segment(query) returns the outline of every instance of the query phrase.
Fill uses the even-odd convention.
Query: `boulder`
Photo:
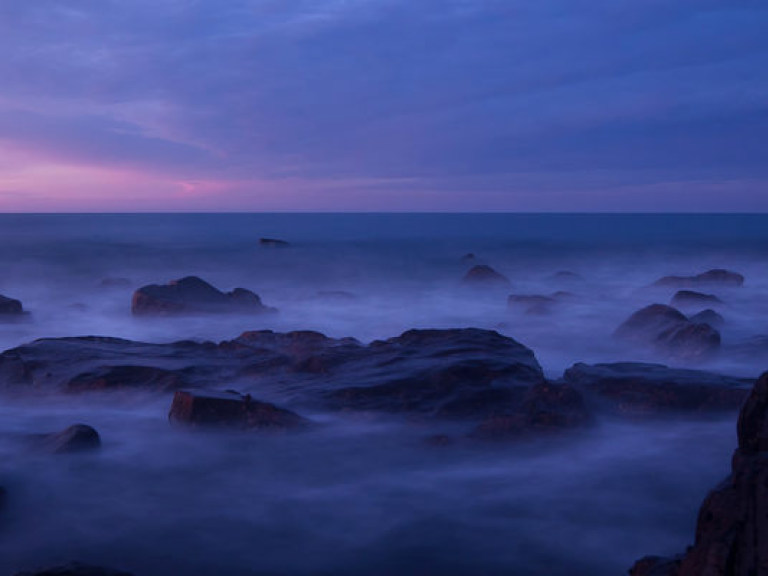
[[[91,371],[78,374],[66,383],[66,390],[74,392],[101,390],[113,390],[127,388],[146,388],[156,390],[166,390],[179,388],[188,385],[179,372],[165,369],[147,366],[118,365],[116,366],[103,366]]]
[[[38,435],[31,437],[34,447],[42,451],[54,454],[59,454],[90,451],[100,448],[101,444],[101,440],[97,431],[90,426],[83,424],[75,424],[59,432],[50,434]]]
[[[616,337],[652,348],[661,354],[677,360],[688,361],[701,361],[713,355],[720,348],[721,340],[719,332],[707,323],[693,323],[681,312],[673,307],[661,304],[653,304],[634,313],[618,327],[614,334]]]
[[[259,245],[266,248],[280,248],[289,247],[290,243],[286,241],[281,239],[269,238],[259,238]]]
[[[713,309],[705,309],[689,317],[689,320],[693,323],[701,323],[708,324],[715,328],[721,328],[725,323],[724,317]]]
[[[169,413],[169,420],[174,423],[196,426],[210,426],[246,429],[288,430],[301,428],[307,425],[309,421],[293,412],[270,403],[255,400],[248,394],[244,395],[234,391],[224,391],[180,390],[175,393]]]
[[[130,573],[113,569],[85,564],[77,562],[73,562],[68,564],[53,567],[37,569],[32,571],[17,572],[14,576],[134,576]]]
[[[510,285],[509,279],[495,270],[490,266],[482,264],[473,266],[466,274],[463,279],[464,285],[479,286],[488,286],[505,287]]]
[[[722,300],[715,295],[707,294],[691,290],[679,290],[673,297],[671,301],[672,304],[678,306],[690,306],[716,304],[723,304]]]
[[[713,285],[739,287],[743,285],[744,281],[744,276],[735,272],[723,269],[713,269],[694,276],[667,276],[660,279],[653,284],[657,286],[670,286],[683,288],[687,288],[705,285]]]
[[[1,295],[0,296],[0,315],[20,315],[24,313],[22,303],[18,300]]]
[[[589,365],[578,363],[565,371],[563,380],[582,392],[592,406],[623,416],[639,417],[664,414],[672,412],[703,413],[738,410],[748,395],[750,388],[750,381],[697,370],[675,369],[659,364],[621,362],[617,363]]]
[[[738,435],[738,446],[732,459],[732,473],[706,497],[699,512],[694,543],[682,556],[667,559],[647,557],[639,561],[629,572],[633,576],[760,576],[768,573],[768,373],[764,373],[758,380],[740,413],[737,427]]]
[[[222,292],[198,277],[190,276],[162,285],[148,285],[140,288],[134,292],[132,302],[132,314],[142,316],[205,313],[256,313],[272,312],[276,310],[263,305],[258,295],[246,289],[239,288],[227,293]]]

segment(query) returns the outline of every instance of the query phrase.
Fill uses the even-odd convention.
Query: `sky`
[[[633,211],[768,212],[768,1],[757,0],[0,0],[0,211]]]

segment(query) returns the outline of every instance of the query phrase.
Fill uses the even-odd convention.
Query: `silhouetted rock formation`
[[[67,428],[60,432],[50,434],[36,435],[31,438],[33,444],[36,449],[54,454],[59,454],[88,451],[98,449],[101,445],[101,440],[97,431],[90,426],[83,424],[75,424]]]
[[[744,282],[744,276],[735,272],[723,269],[713,269],[694,276],[667,276],[656,281],[654,285],[659,286],[669,286],[685,288],[707,285],[731,286],[735,287],[742,286]]]
[[[189,276],[165,285],[147,285],[133,292],[132,311],[134,315],[161,315],[232,312],[245,313],[257,313],[271,312],[275,310],[263,305],[258,295],[248,290],[239,288],[227,293],[222,292],[198,277]]]
[[[630,572],[631,576],[762,576],[768,573],[768,372],[758,380],[740,413],[738,423],[738,446],[732,459],[732,474],[704,499],[699,513],[694,545],[687,550],[684,555],[672,558],[647,557],[637,562]]]
[[[0,315],[19,315],[23,314],[23,308],[22,303],[18,300],[1,295],[0,296]]]
[[[77,392],[96,390],[110,390],[126,388],[144,388],[156,390],[174,389],[183,387],[187,384],[183,376],[178,372],[149,366],[118,365],[120,366],[106,366],[76,375],[65,384],[68,391]]]
[[[652,304],[632,314],[614,333],[617,337],[651,347],[665,355],[679,360],[696,361],[702,360],[714,354],[720,347],[721,339],[718,331],[706,323],[693,323],[677,309],[663,304]]]
[[[463,279],[464,285],[479,286],[487,286],[506,287],[510,285],[509,279],[495,270],[491,267],[483,264],[472,267],[466,274]]]
[[[130,573],[103,567],[94,566],[77,562],[74,562],[64,565],[30,571],[18,572],[14,576],[134,576]]]
[[[689,320],[693,323],[705,323],[715,328],[718,328],[725,324],[725,320],[723,316],[714,310],[710,309],[705,309],[689,317]]]
[[[263,247],[272,248],[282,248],[289,247],[290,243],[286,241],[281,239],[267,238],[259,238],[259,245]]]
[[[251,429],[289,430],[306,426],[309,422],[292,411],[278,407],[273,404],[252,399],[250,395],[243,395],[234,391],[176,391],[169,413],[169,421],[196,426],[213,426]]]
[[[618,363],[588,365],[579,362],[564,372],[564,381],[580,390],[595,408],[609,410],[622,415],[637,416],[657,415],[676,411],[700,413],[737,410],[749,394],[750,381],[697,370],[674,369],[658,364],[624,362]]]
[[[704,304],[722,304],[722,300],[715,295],[707,294],[690,290],[679,290],[673,297],[671,301],[673,305],[682,306],[688,306]]]

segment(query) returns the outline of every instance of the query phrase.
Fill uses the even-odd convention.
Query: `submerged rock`
[[[22,304],[19,300],[0,295],[0,315],[21,315],[24,313]]]
[[[630,572],[632,576],[760,576],[768,573],[768,373],[764,373],[758,380],[740,413],[737,427],[738,435],[738,446],[732,459],[732,473],[706,497],[699,512],[694,545],[688,548],[684,555],[672,558],[647,557],[637,562]]]
[[[673,297],[671,301],[673,305],[684,306],[688,306],[704,304],[721,304],[723,303],[721,299],[714,295],[708,294],[690,290],[679,290]]]
[[[143,366],[117,365],[119,366],[103,366],[93,370],[76,375],[66,383],[66,389],[73,392],[100,390],[112,390],[126,388],[144,388],[158,390],[165,390],[179,388],[188,384],[179,372],[155,367]]]
[[[678,360],[689,361],[700,361],[714,354],[720,348],[721,340],[719,332],[708,324],[691,322],[683,313],[673,307],[661,304],[652,304],[636,312],[617,328],[614,334],[616,337],[651,347],[662,354]]]
[[[147,285],[134,292],[132,302],[132,314],[137,315],[161,315],[234,312],[243,313],[255,313],[274,312],[275,309],[263,305],[258,295],[244,288],[237,288],[227,293],[222,292],[198,277],[190,276],[162,285]]]
[[[18,572],[14,576],[134,576],[130,573],[109,568],[95,566],[76,562],[53,567],[38,569],[31,571]]]
[[[281,239],[269,238],[259,238],[259,245],[263,247],[272,248],[280,248],[289,247],[290,243],[286,241]]]
[[[510,285],[509,279],[495,270],[491,267],[483,264],[472,267],[466,274],[463,279],[463,283],[466,285],[478,286],[482,285],[489,286],[501,286],[505,287]]]
[[[249,395],[244,395],[234,391],[192,391],[184,390],[175,392],[168,419],[173,422],[196,426],[208,426],[229,427],[243,429],[260,429],[283,430],[296,429],[306,426],[309,421],[293,412],[270,403],[255,400]]]
[[[713,269],[694,276],[667,276],[660,279],[653,284],[657,286],[671,286],[683,288],[692,287],[703,285],[714,285],[738,287],[742,286],[745,280],[743,275],[735,272],[723,269]]]
[[[582,391],[592,405],[597,408],[607,409],[619,415],[640,416],[655,415],[672,412],[705,413],[721,411],[737,410],[748,396],[750,388],[749,380],[728,377],[713,373],[696,370],[675,369],[659,364],[621,362],[617,363],[589,365],[578,363],[566,370],[563,377],[564,381]]]
[[[714,310],[710,309],[705,309],[689,317],[689,320],[693,323],[705,323],[715,328],[719,328],[725,324],[725,320],[723,316]]]
[[[34,447],[40,450],[54,454],[60,454],[95,450],[101,447],[101,440],[99,434],[93,427],[83,424],[75,424],[67,428],[60,432],[49,434],[35,436],[31,438]]]

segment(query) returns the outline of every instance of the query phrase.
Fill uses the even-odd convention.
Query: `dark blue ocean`
[[[560,446],[524,444],[433,450],[416,443],[403,423],[380,421],[334,427],[312,436],[232,439],[169,432],[166,417],[169,398],[127,396],[118,403],[85,396],[66,398],[0,397],[0,485],[15,487],[19,499],[0,517],[0,573],[73,559],[113,565],[146,576],[174,574],[280,575],[349,574],[620,575],[641,555],[679,552],[690,544],[701,498],[726,474],[735,441],[735,419],[609,424]],[[477,327],[497,330],[531,347],[551,379],[576,362],[663,361],[651,353],[614,340],[612,333],[634,310],[655,302],[669,303],[675,289],[651,286],[660,276],[694,274],[721,267],[744,274],[744,287],[716,289],[724,319],[721,353],[697,368],[752,378],[768,368],[768,291],[768,215],[589,214],[1,214],[0,219],[0,294],[21,300],[28,313],[22,320],[0,323],[0,348],[4,350],[46,336],[107,335],[152,342],[231,339],[247,329],[317,330],[331,336],[352,336],[366,342],[417,327]],[[131,294],[136,288],[196,274],[222,290],[247,287],[280,312],[275,315],[146,319],[130,315]],[[80,420],[99,428],[106,447],[98,457],[49,459],[21,454],[8,438],[21,433],[60,428]],[[550,314],[535,314],[507,306],[507,295],[546,295],[566,291],[570,298]],[[474,264],[488,264],[511,281],[505,290],[468,290],[460,280]],[[259,238],[285,239],[287,247],[263,247]]]

